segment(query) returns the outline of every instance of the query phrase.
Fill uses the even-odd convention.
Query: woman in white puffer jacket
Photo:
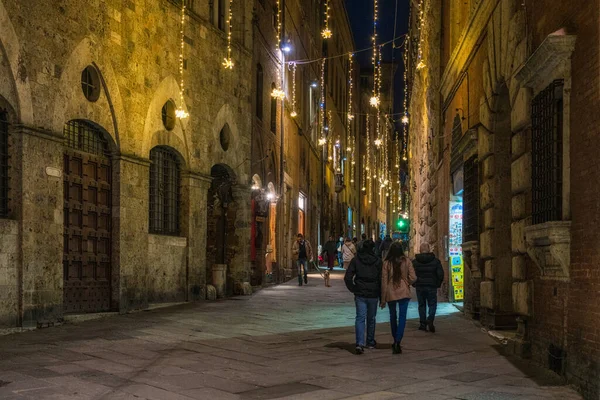
[[[356,253],[356,249],[351,239],[350,238],[346,238],[344,244],[340,247],[342,247],[342,250],[343,266],[346,271],[352,259],[355,257]]]

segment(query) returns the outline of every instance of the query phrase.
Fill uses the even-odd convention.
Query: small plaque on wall
[[[62,176],[62,172],[59,168],[51,167],[46,167],[46,174],[51,177],[59,178]]]

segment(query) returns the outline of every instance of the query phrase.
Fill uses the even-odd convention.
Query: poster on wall
[[[449,225],[449,246],[448,246],[450,265],[450,280],[451,282],[454,301],[460,301],[464,299],[464,281],[463,272],[462,237],[463,211],[463,206],[462,202],[450,202]]]

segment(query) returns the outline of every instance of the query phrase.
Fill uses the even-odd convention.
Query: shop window
[[[305,234],[305,230],[306,208],[306,196],[301,193],[299,194],[298,203],[298,210],[299,208],[298,217],[298,233]]]
[[[9,148],[9,135],[8,130],[9,126],[8,117],[8,113],[5,109],[0,109],[0,217],[4,217],[8,216],[8,205],[9,189],[9,156],[8,152]]]
[[[150,198],[149,217],[150,233],[169,235],[179,235],[179,218],[180,208],[179,204],[180,196],[180,163],[178,155],[172,150],[166,147],[159,146],[152,149],[150,153]]]
[[[556,80],[535,97],[532,103],[532,221],[534,225],[552,221],[558,221],[562,220],[562,215],[563,133],[563,80]]]
[[[264,72],[261,64],[257,64],[256,87],[256,116],[259,120],[263,120],[264,92]]]

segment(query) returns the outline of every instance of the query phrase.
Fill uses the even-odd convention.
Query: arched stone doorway
[[[216,164],[211,169],[212,182],[208,194],[207,231],[207,282],[215,283],[215,279],[220,279],[217,275],[226,269],[226,285],[224,289],[226,293],[219,293],[219,287],[216,288],[219,295],[229,294],[233,292],[233,284],[230,278],[230,265],[235,252],[231,245],[231,240],[235,232],[236,211],[232,189],[236,181],[235,175],[229,166],[222,164]]]
[[[87,120],[71,120],[64,127],[65,150],[63,167],[64,195],[64,241],[63,262],[64,284],[63,288],[64,298],[64,309],[65,313],[100,312],[111,310],[111,283],[113,271],[111,263],[112,247],[112,180],[111,149],[114,145],[108,134],[103,128]]]

